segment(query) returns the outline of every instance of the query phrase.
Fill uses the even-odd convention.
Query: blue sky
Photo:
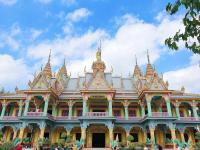
[[[176,52],[168,49],[164,44],[164,39],[179,29],[183,29],[181,22],[182,12],[173,17],[168,15],[165,11],[165,6],[171,0],[144,0],[140,1],[136,0],[51,0],[34,0],[30,1],[24,0],[0,0],[0,30],[0,86],[12,91],[16,85],[22,89],[26,88],[28,80],[32,80],[34,72],[39,72],[42,65],[44,66],[47,60],[49,49],[52,49],[52,63],[53,71],[56,72],[63,62],[66,57],[68,73],[71,72],[73,77],[77,77],[77,74],[83,75],[84,65],[89,72],[92,62],[95,58],[95,52],[100,39],[102,42],[102,54],[107,66],[107,72],[113,66],[115,76],[121,75],[125,77],[133,73],[135,62],[135,56],[137,54],[138,62],[144,73],[146,65],[146,51],[149,50],[151,61],[159,74],[164,73],[164,79],[169,81],[170,88],[175,89],[179,89],[184,85],[187,92],[200,92],[200,86],[197,84],[200,78],[200,69],[198,65],[200,57],[185,49],[182,43],[180,43],[180,51]]]

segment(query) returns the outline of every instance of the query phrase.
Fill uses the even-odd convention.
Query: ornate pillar
[[[53,116],[57,116],[57,102],[53,104],[55,105],[52,106],[52,114]]]
[[[43,116],[46,116],[47,114],[49,101],[50,96],[49,95],[45,95],[44,98],[45,104],[44,105]]]
[[[129,118],[128,105],[129,107],[130,102],[127,101],[129,100],[125,100],[121,103],[123,103],[124,109],[125,113],[124,111],[125,115],[125,119],[128,120]]]
[[[166,104],[169,117],[172,117],[171,105],[170,100],[168,95],[166,96],[164,96]]]
[[[131,126],[126,126],[125,128],[126,134],[126,138],[127,144],[126,142],[127,146],[129,145],[129,141],[127,140],[129,135],[130,135]]]
[[[146,96],[147,106],[148,112],[148,116],[151,117],[152,115],[151,106],[151,102],[152,96],[147,94],[144,96]]]
[[[43,122],[41,123],[40,124],[40,133],[39,138],[42,139],[44,138],[44,136],[46,124],[47,123]]]
[[[108,108],[109,112],[108,110],[109,114],[109,118],[110,117],[114,116],[112,114],[112,95],[110,94],[107,95],[108,104]]]
[[[155,130],[155,125],[154,124],[150,124],[149,128],[150,132],[151,140],[151,149],[154,150],[155,142],[155,134],[154,136]]]
[[[144,131],[144,139],[143,143],[145,143],[146,145],[147,139],[147,129],[144,128],[143,133]]]
[[[83,106],[82,111],[83,109],[83,114],[81,115],[85,116],[85,115],[88,110],[87,109],[87,105],[88,95],[86,94],[84,94],[83,99]]]
[[[139,103],[141,107],[141,116],[144,117],[145,115],[145,110],[144,101],[143,103],[140,99]]]
[[[114,124],[109,122],[107,125],[109,130],[109,135],[110,143],[110,147],[112,147],[112,144],[114,140],[113,136],[113,132]]]
[[[16,116],[20,117],[22,115],[22,111],[24,103],[23,100],[20,100],[18,103],[19,108],[18,115]]]
[[[196,103],[193,99],[192,106],[192,108],[195,119],[198,120],[199,117],[197,113],[197,109],[198,109],[196,105]]]
[[[18,130],[17,129],[13,129],[14,132],[13,137],[13,141],[17,136],[17,132]]]
[[[67,102],[69,107],[68,118],[71,119],[72,115],[72,111],[74,103],[74,101],[72,100],[70,100]]]
[[[81,139],[83,140],[84,146],[86,142],[86,134],[87,124],[83,123],[82,125],[81,123]]]
[[[183,142],[185,142],[184,131],[184,129],[180,129],[179,132],[180,130],[181,140]]]
[[[171,136],[173,141],[173,149],[176,150],[176,143],[174,143],[175,138],[176,140],[176,135],[175,131],[176,131],[175,125],[171,124],[169,127],[171,132]]]
[[[24,116],[28,116],[27,115],[29,109],[29,105],[31,98],[31,96],[29,94],[27,97],[27,100],[25,100],[25,107],[24,112]]]
[[[64,126],[64,127],[67,132],[67,136],[70,136],[70,133],[73,127],[71,126],[73,125],[68,125],[70,124]]]
[[[180,115],[179,106],[179,102],[177,100],[174,105],[175,105],[176,113],[177,118],[178,116],[178,121],[180,119]]]
[[[25,127],[21,127],[23,128],[20,128],[19,137],[21,139],[23,139],[23,135],[24,133]]]
[[[6,107],[8,103],[4,100],[2,103],[2,109],[1,114],[1,118],[3,118],[5,114],[6,108]]]

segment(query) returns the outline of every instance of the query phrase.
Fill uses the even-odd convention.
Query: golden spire
[[[135,54],[135,60],[136,62],[134,70],[134,76],[138,78],[138,77],[142,76],[142,74],[137,62],[137,58]]]
[[[65,58],[63,64],[63,65],[60,70],[60,73],[66,76],[67,77],[68,76],[67,73],[66,65]]]
[[[148,64],[150,64],[149,52],[147,48],[147,56]]]
[[[93,62],[92,67],[94,73],[96,73],[98,71],[102,71],[103,73],[106,67],[104,63],[101,59],[101,41],[100,44],[97,50],[96,55],[96,60],[97,61]]]
[[[151,78],[153,76],[154,72],[154,68],[152,66],[150,62],[149,52],[147,49],[147,58],[148,62],[146,70],[146,74],[145,77],[147,78]]]
[[[47,64],[45,66],[43,71],[47,78],[50,79],[51,79],[52,75],[51,66],[50,62],[51,58],[50,60],[51,56],[51,48],[50,50]]]

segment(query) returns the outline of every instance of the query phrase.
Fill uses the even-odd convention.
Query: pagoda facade
[[[35,147],[40,139],[48,139],[52,143],[58,143],[63,132],[71,136],[74,141],[82,141],[82,146],[88,148],[96,147],[111,148],[116,141],[128,145],[127,138],[131,134],[134,138],[134,142],[138,144],[146,144],[149,148],[154,149],[154,145],[158,144],[166,148],[176,149],[176,145],[173,141],[177,139],[181,142],[189,142],[191,147],[195,145],[195,132],[199,130],[200,118],[199,120],[200,100],[200,94],[185,93],[184,87],[179,90],[172,90],[168,88],[168,82],[164,81],[162,75],[159,75],[153,67],[147,53],[148,62],[145,74],[143,74],[136,61],[132,76],[125,78],[118,76],[113,76],[111,72],[105,72],[106,66],[101,56],[101,50],[99,47],[96,53],[96,59],[92,65],[92,72],[85,72],[85,76],[79,76],[76,78],[71,78],[66,67],[65,62],[56,75],[52,75],[51,67],[50,54],[48,61],[39,74],[35,74],[33,81],[28,81],[29,88],[25,90],[16,89],[15,93],[4,93],[0,94],[0,128],[3,133],[3,137],[5,141],[10,141],[16,138],[22,139],[29,138],[32,145]]]

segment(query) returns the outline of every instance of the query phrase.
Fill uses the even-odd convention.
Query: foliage
[[[200,132],[196,132],[195,137],[196,141],[197,139],[198,141],[196,144],[197,148],[200,148]]]
[[[3,137],[3,133],[4,132],[0,131],[0,139],[4,138]]]
[[[165,44],[170,48],[174,50],[178,50],[178,42],[183,41],[185,45],[185,47],[191,50],[195,53],[199,53],[200,55],[200,1],[198,0],[176,0],[176,1],[174,4],[170,3],[168,3],[166,7],[166,11],[171,15],[177,14],[176,13],[180,10],[178,9],[183,9],[186,11],[184,16],[182,20],[183,22],[184,27],[184,31],[182,33],[180,30],[176,32],[176,34],[172,37],[170,37],[165,40]]]
[[[13,143],[11,142],[7,142],[5,143],[0,146],[0,150],[15,150],[15,147]]]
[[[120,142],[119,145],[119,147],[125,147],[126,143],[127,142]]]
[[[151,141],[148,137],[146,140],[146,144],[150,144],[151,142]]]
[[[132,142],[130,145],[129,143],[128,150],[135,150],[136,149],[134,144]]]
[[[173,140],[172,140],[168,138],[166,138],[166,143],[169,144],[173,143]]]
[[[134,138],[132,135],[128,135],[127,139],[130,143],[131,142],[135,139]]]
[[[27,137],[23,139],[22,142],[25,143],[30,143],[31,142],[31,138],[29,137]]]

